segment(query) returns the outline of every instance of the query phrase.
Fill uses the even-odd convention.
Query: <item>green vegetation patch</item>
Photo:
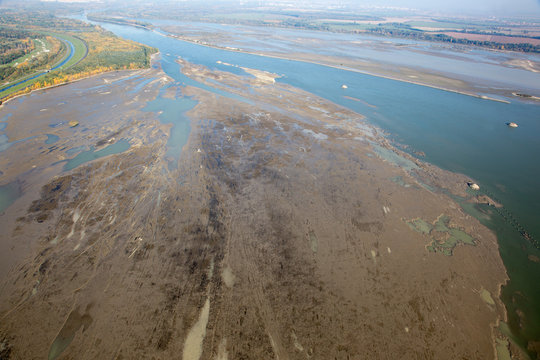
[[[495,302],[492,297],[490,292],[487,290],[482,288],[479,293],[479,294],[483,301],[489,305],[495,306]]]
[[[418,218],[419,219],[415,219],[406,222],[409,227],[413,230],[419,232],[419,233],[428,234],[430,233],[433,227],[433,226],[422,219]]]
[[[59,69],[66,69],[76,64],[80,61],[86,56],[87,52],[87,47],[85,43],[78,37],[63,33],[48,33],[46,34],[61,40],[65,40],[71,42],[73,45],[75,50],[72,58]],[[69,57],[69,48],[65,55]]]
[[[395,177],[391,177],[389,180],[401,186],[406,188],[411,187],[411,185],[405,182],[405,181],[402,176],[393,176]]]
[[[511,355],[508,348],[509,348],[509,341],[505,339],[497,338],[496,341],[496,345],[497,359],[500,360],[512,360]]]
[[[450,225],[450,217],[446,215],[442,214],[438,218],[433,224],[431,224],[420,218],[413,219],[405,222],[414,231],[427,235],[431,238],[431,243],[426,246],[426,249],[431,252],[442,253],[447,256],[451,256],[455,247],[460,244],[471,245],[475,245],[474,238],[461,229]]]
[[[32,41],[34,49],[29,53],[23,56],[13,60],[10,63],[0,66],[0,80],[2,83],[0,90],[15,82],[23,81],[27,78],[52,67],[68,55],[66,44],[60,40],[47,35],[43,33],[36,33]]]
[[[55,35],[42,33],[42,38],[36,40],[40,40],[43,45],[49,49],[49,52],[43,52],[34,58],[28,59],[28,61],[17,66],[6,66],[0,67],[0,80],[4,82],[0,87],[0,97],[6,98],[23,90],[35,84],[41,77],[31,79],[37,74],[42,73],[58,64],[69,55],[70,51],[66,43],[62,42],[61,39]],[[49,39],[54,39],[56,46],[51,45],[45,36],[49,36]],[[10,84],[21,82],[17,85],[10,88]]]

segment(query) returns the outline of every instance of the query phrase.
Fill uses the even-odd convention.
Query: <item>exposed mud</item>
[[[159,123],[156,114],[141,112],[143,104],[127,109],[137,121],[110,122],[99,136],[88,134],[95,146],[108,143],[121,130],[133,146],[124,153],[107,156],[61,174],[61,167],[30,196],[22,197],[0,220],[10,231],[1,237],[5,244],[23,242],[29,246],[11,248],[20,260],[3,274],[0,297],[0,334],[7,336],[11,358],[115,358],[196,359],[458,359],[462,358],[493,359],[495,352],[494,324],[504,317],[504,308],[496,295],[506,277],[494,235],[477,221],[466,214],[439,188],[465,195],[466,179],[420,163],[392,148],[361,116],[294,88],[254,78],[217,73],[185,63],[182,71],[195,79],[237,93],[254,101],[250,105],[189,86],[181,91],[199,102],[189,113],[192,131],[175,168],[170,167],[166,155],[169,126]],[[452,227],[474,235],[476,246],[456,246],[451,257],[426,250],[431,240],[410,228],[403,219],[424,219],[427,224],[435,223],[441,213],[452,219]],[[406,158],[407,168],[376,155],[373,144]],[[152,91],[140,100],[146,102],[158,95],[156,82],[145,86]],[[82,81],[77,86],[92,87],[92,81]],[[178,96],[169,88],[166,96]],[[486,292],[494,296],[486,303]]]

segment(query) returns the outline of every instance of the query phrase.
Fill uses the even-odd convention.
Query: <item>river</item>
[[[540,250],[531,243],[540,237],[540,166],[536,158],[540,153],[540,106],[513,99],[507,104],[339,69],[298,61],[294,61],[216,49],[174,39],[154,31],[107,23],[99,24],[117,35],[160,49],[163,70],[180,83],[188,82],[175,61],[178,56],[190,62],[225,71],[239,73],[239,68],[216,63],[219,61],[244,67],[259,69],[282,75],[277,81],[292,85],[346,107],[366,116],[371,123],[385,130],[393,141],[410,146],[407,151],[425,152],[423,160],[450,171],[466,174],[479,183],[481,190],[502,203],[505,209],[498,213],[486,207],[478,209],[492,214],[490,219],[482,218],[482,222],[497,233],[501,255],[511,280],[503,288],[502,297],[507,307],[509,317],[508,321],[517,342],[526,347],[526,340],[540,339],[540,264],[536,259],[540,258]],[[516,130],[504,125],[510,121],[518,123]],[[523,231],[528,234],[529,240],[519,232]],[[344,97],[358,98],[361,102]],[[343,90],[342,84],[346,84],[348,88]],[[341,34],[332,34],[338,39]],[[198,85],[189,80],[190,85]]]
[[[55,70],[61,67],[73,58],[75,52],[75,48],[72,42],[66,39],[57,38],[57,40],[64,42],[65,44],[69,46],[69,52],[63,60],[59,63],[50,69],[46,71],[41,71],[29,77],[8,86],[0,90],[0,93],[7,90],[24,83],[35,79],[45,75],[51,71]]]

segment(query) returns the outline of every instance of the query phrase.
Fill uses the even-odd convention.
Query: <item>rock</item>
[[[469,187],[473,190],[479,190],[480,188],[478,184],[470,182],[467,183]]]

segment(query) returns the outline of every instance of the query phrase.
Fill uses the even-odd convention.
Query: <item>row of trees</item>
[[[0,38],[3,39],[25,39],[36,36],[37,35],[33,33],[28,31],[20,30],[9,28],[0,28]]]
[[[0,14],[0,26],[16,28],[31,28],[36,29],[40,28],[62,30],[79,30],[86,28],[92,28],[93,26],[89,24],[81,22],[77,20],[66,18],[59,18],[49,11],[23,11],[4,9]]]
[[[118,18],[119,17],[112,18],[107,16],[97,15],[86,15],[89,20],[100,22],[107,22],[116,24],[127,25],[144,28],[148,29],[152,29],[153,25],[149,23],[130,19]]]
[[[525,52],[540,53],[540,46],[527,43],[506,43],[504,44],[491,41],[472,40],[468,39],[456,38],[443,34],[433,34],[421,31],[417,31],[406,29],[397,29],[378,27],[368,29],[368,32],[382,35],[405,38],[419,40],[445,42],[458,44],[479,46],[494,49],[518,51]]]
[[[33,42],[29,40],[27,41],[23,40],[11,41],[7,42],[0,38],[0,65],[8,64],[17,59],[29,53],[34,49]]]

